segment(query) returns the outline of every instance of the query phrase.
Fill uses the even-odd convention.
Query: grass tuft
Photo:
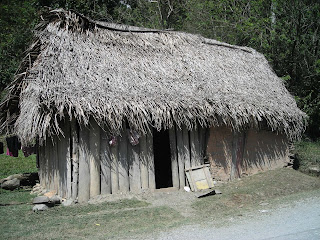
[[[309,169],[311,167],[318,167],[320,170],[320,141],[315,142],[305,141],[301,141],[295,144],[295,166],[302,172],[313,175],[314,173],[310,172]]]

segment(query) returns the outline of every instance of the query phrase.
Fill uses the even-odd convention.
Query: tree
[[[23,1],[17,0],[3,0],[0,4],[0,76],[0,92],[5,88],[7,84],[11,82],[14,74],[24,54],[25,49],[26,50],[32,39],[32,29],[35,24],[36,15],[35,2],[34,0],[27,0]]]

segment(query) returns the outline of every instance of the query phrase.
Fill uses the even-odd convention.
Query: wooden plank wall
[[[100,194],[107,194],[124,193],[129,191],[137,193],[147,189],[152,190],[156,189],[153,149],[153,137],[151,133],[140,137],[138,145],[134,146],[129,142],[128,130],[124,123],[121,137],[117,137],[117,144],[114,146],[110,146],[109,141],[112,136],[106,132],[91,118],[89,126],[78,126],[75,120],[64,123],[62,129],[65,136],[53,137],[55,144],[49,140],[44,145],[39,148],[40,176],[41,184],[48,189],[53,189],[57,190],[60,196],[75,200],[78,198],[78,202],[86,202],[91,198]],[[204,138],[203,134],[204,130],[200,128],[189,132],[185,126],[169,129],[169,136],[171,152],[171,160],[173,187],[182,188],[186,185],[185,174],[185,168],[187,168],[203,164]],[[47,177],[43,173],[49,173]],[[58,181],[59,184],[54,183]]]
[[[185,172],[184,170],[186,169],[204,164],[204,160],[206,140],[206,129],[199,126],[195,129],[189,130],[185,126],[179,127],[175,126],[175,127],[169,130],[170,145],[172,158],[172,166],[173,186],[177,185],[181,189],[186,185]],[[177,157],[177,166],[176,168],[175,157]],[[176,174],[178,174],[178,180],[175,179]]]

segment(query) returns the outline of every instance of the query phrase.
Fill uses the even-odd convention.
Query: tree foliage
[[[295,96],[300,108],[310,116],[307,134],[312,138],[320,137],[320,49],[320,2],[316,0],[294,0],[290,1],[284,0],[184,0],[66,0],[2,0],[0,7],[0,92],[10,82],[27,46],[30,42],[32,37],[32,30],[39,18],[41,11],[44,7],[72,9],[93,19],[110,21],[114,22],[159,29],[172,29],[200,34],[204,36],[233,44],[252,47],[261,52],[266,56],[278,76],[282,77],[289,91]]]

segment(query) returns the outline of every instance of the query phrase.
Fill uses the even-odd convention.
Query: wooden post
[[[123,193],[129,192],[129,184],[130,186],[129,178],[129,174],[128,155],[128,139],[126,125],[127,124],[123,123],[123,130],[119,139],[119,163],[118,167],[119,175],[119,191]]]
[[[173,126],[173,127],[169,129],[169,139],[170,143],[171,161],[172,177],[173,187],[179,188],[180,185],[179,180],[179,170],[178,165],[177,148],[176,135],[175,126]]]
[[[199,126],[199,139],[200,151],[199,155],[200,153],[200,160],[201,164],[204,164],[204,158],[206,150],[206,133],[207,129],[203,127]]]
[[[129,167],[129,171],[130,191],[136,193],[142,192],[141,191],[141,178],[140,167],[139,148],[139,144],[135,146],[128,142],[128,151]]]
[[[72,154],[72,189],[71,187],[72,192],[71,196],[73,200],[77,200],[76,199],[78,196],[78,191],[79,163],[79,154],[78,156],[79,141],[78,128],[77,123],[75,119],[74,118],[71,122],[71,134]]]
[[[65,119],[64,131],[65,139],[64,137],[65,149],[66,167],[65,171],[66,169],[66,193],[65,197],[70,200],[72,195],[71,190],[72,179],[71,164],[71,150],[70,133],[71,129],[70,128],[70,121],[66,120]]]
[[[63,132],[63,135],[60,135],[58,141],[58,146],[59,156],[58,154],[59,162],[59,183],[60,181],[59,188],[59,195],[64,198],[70,198],[72,193],[68,193],[68,184],[70,189],[71,187],[71,170],[70,149],[70,126],[67,120],[65,120],[59,124],[63,125],[62,126],[61,128]],[[68,169],[70,174],[68,177]]]
[[[230,180],[232,180],[236,178],[237,161],[237,157],[238,141],[238,132],[237,132],[233,130],[233,134],[232,149],[232,158],[230,170]]]
[[[190,150],[189,136],[189,132],[186,126],[184,125],[182,128],[183,134],[182,132],[183,136],[183,143],[184,151],[183,149],[184,155],[185,165],[185,169],[189,168],[191,167]]]
[[[152,134],[147,134],[146,136],[147,154],[148,171],[149,177],[149,188],[152,192],[155,188],[156,190],[155,172],[154,158],[153,145],[153,138]]]
[[[148,171],[147,152],[147,144],[146,135],[142,135],[140,139],[140,158],[141,176],[141,186],[143,190],[148,189],[149,187],[149,176]]]
[[[177,149],[178,155],[177,153],[178,158],[179,174],[179,183],[180,189],[183,189],[185,185],[185,167],[184,150],[183,135],[183,131],[177,127],[176,129],[177,143]]]
[[[118,192],[119,190],[119,180],[118,165],[119,157],[118,148],[118,144],[114,146],[112,146],[110,147],[111,151],[110,160],[111,158],[111,180],[112,194],[114,194]]]
[[[53,136],[52,138],[55,143],[55,148],[56,152],[55,156],[56,160],[56,176],[58,185],[57,186],[57,194],[62,197],[64,197],[63,194],[62,186],[63,176],[63,162],[62,155],[63,147],[61,141],[61,136]]]
[[[51,138],[48,142],[48,169],[47,173],[48,177],[48,190],[50,190],[50,191],[54,188],[53,181],[53,154],[52,156],[53,150],[53,145],[52,140]]]
[[[48,177],[48,160],[47,162],[48,158],[48,140],[49,142],[48,138],[43,144],[43,162],[42,160],[43,166],[42,165],[43,180],[42,185],[46,190],[48,187],[48,181],[47,183]]]
[[[59,157],[58,142],[58,138],[56,135],[52,137],[53,143],[51,151],[52,158],[53,164],[53,170],[54,186],[54,190],[56,190],[57,194],[61,196],[59,192],[60,179],[59,168]]]
[[[191,167],[193,167],[201,165],[200,156],[200,145],[199,141],[198,130],[196,129],[192,129],[190,132],[190,141],[191,159]]]
[[[83,203],[88,202],[88,201],[90,197],[90,179],[89,158],[89,129],[84,126],[83,125],[81,129],[80,127],[79,136],[79,176],[78,195],[78,199],[79,203]]]
[[[101,170],[101,194],[111,194],[111,162],[109,141],[107,133],[105,131],[101,131],[100,134],[100,150]]]
[[[38,146],[39,150],[39,167],[38,171],[40,184],[43,188],[44,186],[43,184],[44,180],[43,175],[44,171],[43,166],[44,168],[44,157],[45,157],[44,153],[45,153],[44,151],[44,143],[42,143],[43,145],[39,146],[41,145]]]
[[[90,152],[89,156],[90,160],[90,198],[96,196],[100,194],[100,128],[99,126],[93,118],[91,118],[90,121],[89,145]]]

